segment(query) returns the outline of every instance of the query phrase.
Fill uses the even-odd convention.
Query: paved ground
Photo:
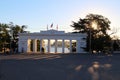
[[[72,54],[68,55],[8,55],[6,56],[0,55],[0,80],[120,80],[120,54],[114,55],[86,55],[80,54],[78,55]]]

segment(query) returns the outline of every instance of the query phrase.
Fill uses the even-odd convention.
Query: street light
[[[119,41],[118,43],[117,41],[117,37],[115,35],[112,37],[111,44],[111,52],[113,55],[114,51],[114,45],[113,47],[115,40],[117,44],[120,45]]]
[[[12,54],[12,47],[13,35],[13,26],[14,28],[13,22],[10,22],[9,27],[10,25],[10,36],[11,34],[10,43],[10,54]]]
[[[113,44],[114,44],[114,40],[116,40],[116,38],[114,34],[117,32],[115,31],[110,34],[109,35],[109,36],[113,35],[111,42],[111,52],[113,55],[114,51]]]
[[[89,44],[89,48],[88,46],[89,50],[89,53],[91,53],[91,26],[90,26],[87,24],[86,24],[88,32],[89,31],[88,35],[89,39],[88,38]]]
[[[97,22],[96,21],[92,21],[89,26],[88,24],[87,27],[89,31],[89,53],[92,53],[92,49],[91,46],[92,40],[91,31],[93,30],[97,30],[98,28]]]
[[[12,54],[12,39],[10,39],[10,54]]]
[[[11,29],[10,33],[11,32],[10,44],[10,54],[12,54],[12,47],[13,35],[13,31]]]
[[[89,53],[92,53],[91,46],[91,28],[89,28]]]

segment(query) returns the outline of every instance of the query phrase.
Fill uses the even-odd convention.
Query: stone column
[[[79,53],[80,53],[80,40],[77,40],[76,45],[76,52]]]
[[[50,39],[48,39],[48,53],[50,53]]]
[[[70,53],[72,53],[72,40],[70,40]]]
[[[35,38],[33,41],[33,52],[37,52],[37,40]]]
[[[22,50],[23,54],[25,51],[27,54],[28,46],[28,40],[23,40],[22,46]]]
[[[19,38],[18,43],[18,52],[22,52],[22,42]]]
[[[42,39],[40,39],[40,53],[42,53]]]
[[[28,39],[27,44],[27,52],[28,52],[32,51],[30,50],[31,46],[31,41],[32,40]]]
[[[55,41],[55,53],[57,53],[57,38]]]
[[[64,53],[64,49],[65,45],[64,42],[64,38],[62,41],[62,53]]]

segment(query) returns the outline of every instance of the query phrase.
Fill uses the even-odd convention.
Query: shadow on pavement
[[[76,54],[72,55],[16,55],[0,56],[0,80],[120,80],[120,75],[119,77],[120,72],[120,68],[119,70],[120,64],[119,65],[120,59],[120,55],[110,55],[112,56],[106,55],[81,55]]]

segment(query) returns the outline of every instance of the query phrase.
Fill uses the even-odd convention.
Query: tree
[[[10,31],[9,30],[11,37],[11,41],[10,45],[11,43],[11,48],[14,53],[15,49],[16,51],[18,47],[18,34],[21,33],[25,32],[25,29],[28,27],[24,25],[21,26],[12,24],[14,23],[12,22],[11,21],[9,25]]]
[[[80,18],[78,22],[74,22],[74,20],[72,25],[71,25],[77,32],[86,33],[88,34],[87,40],[85,41],[87,41],[87,45],[86,50],[88,51],[91,46],[91,48],[92,50],[101,51],[106,47],[109,47],[110,45],[110,44],[111,39],[107,32],[109,29],[110,31],[110,23],[111,23],[108,18],[105,17],[101,15],[95,14],[90,14],[88,15],[83,19]]]
[[[13,22],[8,23],[10,24],[0,23],[0,51],[3,51],[4,48],[4,52],[5,54],[5,50],[8,49],[15,51],[13,50],[17,49],[18,45],[18,33],[21,33],[26,32],[25,29],[28,28],[24,25],[20,26],[18,25],[14,25]]]
[[[10,36],[8,30],[9,26],[6,24],[0,23],[0,51],[3,51],[4,48],[4,52],[5,54],[5,49],[10,47],[7,45],[9,44],[10,38]]]

